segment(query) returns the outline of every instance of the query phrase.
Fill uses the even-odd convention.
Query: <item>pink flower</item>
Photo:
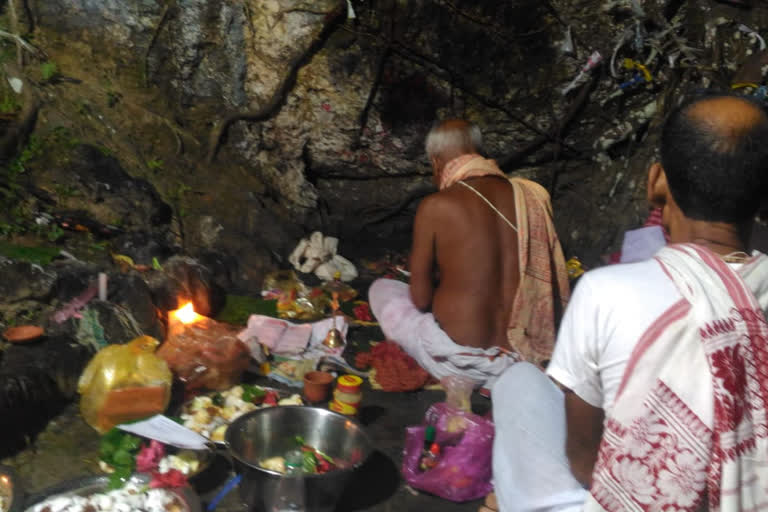
[[[163,444],[155,440],[151,440],[149,445],[144,445],[136,456],[136,465],[137,471],[147,473],[156,470],[160,461],[165,456],[165,450]]]

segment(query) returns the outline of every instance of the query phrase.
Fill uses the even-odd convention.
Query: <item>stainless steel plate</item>
[[[110,477],[102,475],[83,477],[57,484],[31,496],[24,501],[23,510],[27,511],[36,504],[54,497],[79,496],[86,496],[107,491]],[[203,512],[199,497],[190,486],[180,488],[168,490],[177,495],[185,506],[182,512]],[[140,484],[149,484],[149,475],[135,474],[130,481]]]

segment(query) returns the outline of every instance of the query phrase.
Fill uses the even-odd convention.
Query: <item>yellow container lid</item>
[[[354,375],[343,375],[337,378],[337,385],[343,387],[345,391],[354,391],[359,388],[362,383],[362,378],[358,376]]]

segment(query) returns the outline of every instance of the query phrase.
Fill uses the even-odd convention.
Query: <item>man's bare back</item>
[[[423,310],[431,310],[441,327],[457,344],[482,348],[497,346],[508,347],[507,332],[513,301],[520,281],[519,271],[517,233],[487,204],[471,190],[459,183],[445,189],[424,199],[419,207],[414,224],[413,245],[411,256],[411,296],[416,306]],[[513,187],[506,179],[495,176],[483,176],[463,180],[484,196],[516,226],[516,219]],[[439,273],[439,283],[433,288],[433,281],[436,269]]]

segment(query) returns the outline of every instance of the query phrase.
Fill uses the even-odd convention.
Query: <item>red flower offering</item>
[[[187,478],[182,472],[176,469],[172,469],[165,473],[160,473],[156,472],[152,473],[152,478],[149,484],[150,488],[173,488],[184,487],[188,483]]]

